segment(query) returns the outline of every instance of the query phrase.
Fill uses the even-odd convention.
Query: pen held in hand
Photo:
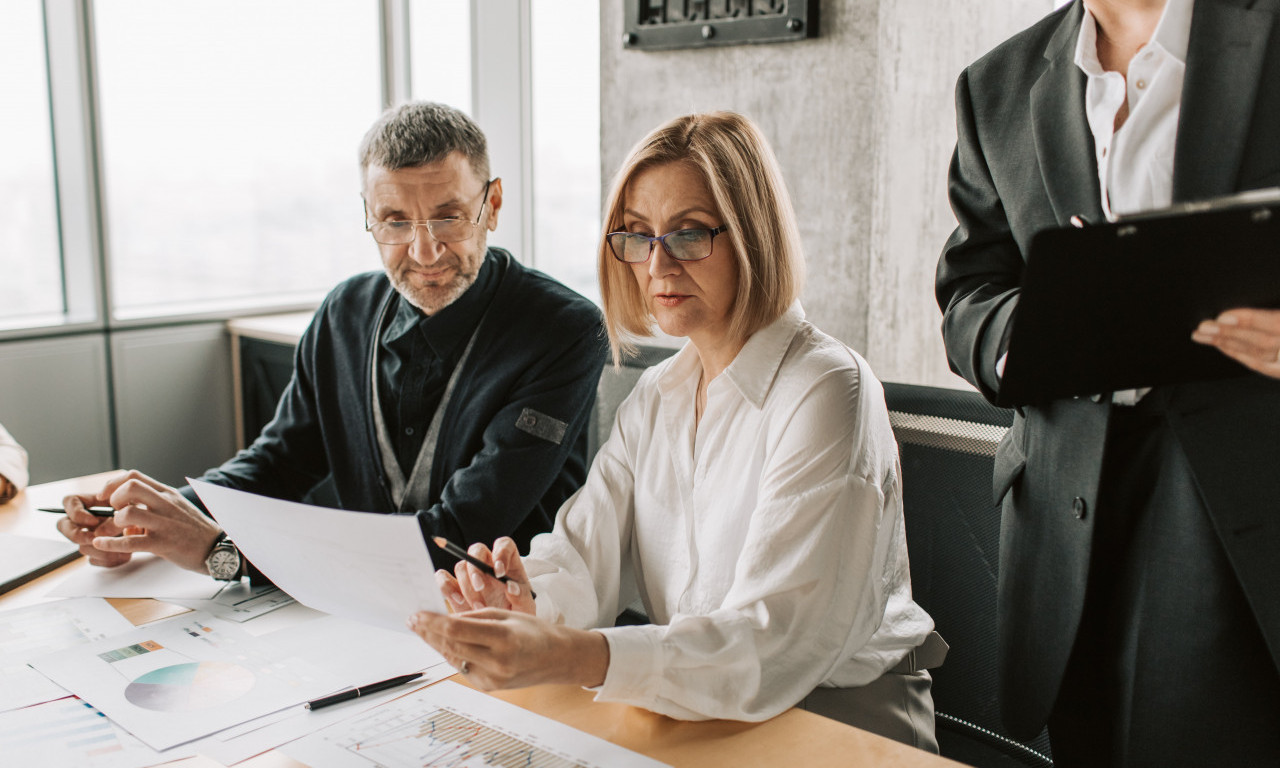
[[[492,566],[472,556],[458,545],[442,537],[437,536],[432,538],[437,546],[449,554],[473,565],[490,576],[504,583],[510,582],[510,576],[498,576]],[[536,598],[536,594],[530,590],[531,597]]]
[[[418,679],[422,677],[422,673],[415,673],[397,677],[360,687],[351,689],[308,702],[303,706],[309,710],[315,710],[360,697],[364,695],[369,695],[396,687]]]
[[[91,506],[84,509],[95,517],[103,518],[114,517],[116,510],[108,506]],[[64,508],[51,508],[39,507],[38,511],[53,513],[65,513]]]

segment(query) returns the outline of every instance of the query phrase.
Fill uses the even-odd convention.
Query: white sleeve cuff
[[[649,625],[604,628],[596,630],[605,636],[609,646],[610,658],[604,682],[597,690],[597,699],[634,702],[639,701],[651,701],[657,698],[662,681],[662,667],[661,642],[665,627]]]
[[[16,487],[19,492],[27,487],[29,478],[25,451],[15,446],[14,450],[8,451],[0,449],[0,474],[6,478]]]

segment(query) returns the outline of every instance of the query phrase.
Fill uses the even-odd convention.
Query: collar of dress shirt
[[[383,335],[383,346],[389,349],[405,349],[400,340],[410,341],[409,332],[415,328],[419,329],[434,354],[439,358],[448,358],[465,343],[487,307],[495,286],[493,261],[487,253],[474,283],[456,300],[433,315],[427,316],[400,295],[394,316]]]
[[[1188,49],[1194,0],[1168,0],[1152,37],[1143,50],[1153,49],[1163,51],[1185,64]],[[1076,45],[1074,63],[1088,76],[1097,77],[1105,74],[1097,57],[1097,31],[1096,20],[1086,5]]]
[[[805,319],[805,314],[798,299],[776,320],[751,336],[738,354],[722,374],[740,393],[742,397],[758,409],[762,407],[793,338]],[[694,345],[687,342],[658,381],[660,391],[665,395],[671,394],[690,381],[696,382],[696,377],[701,371],[701,363]]]

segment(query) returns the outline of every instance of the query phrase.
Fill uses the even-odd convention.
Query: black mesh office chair
[[[1053,766],[1046,732],[1026,744],[1003,736],[998,708],[996,674],[996,595],[1000,513],[992,498],[992,472],[995,447],[1013,421],[1011,412],[993,407],[975,392],[885,382],[886,400],[902,461],[904,507],[914,598],[928,611],[951,648],[944,666],[932,671],[938,743],[943,756],[983,768]]]

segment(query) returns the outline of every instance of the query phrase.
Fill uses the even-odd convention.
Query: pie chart
[[[256,680],[251,671],[241,666],[226,662],[210,661],[178,664],[151,670],[129,683],[123,692],[127,701],[141,708],[164,712],[188,712],[211,708],[232,702],[250,691]]]

